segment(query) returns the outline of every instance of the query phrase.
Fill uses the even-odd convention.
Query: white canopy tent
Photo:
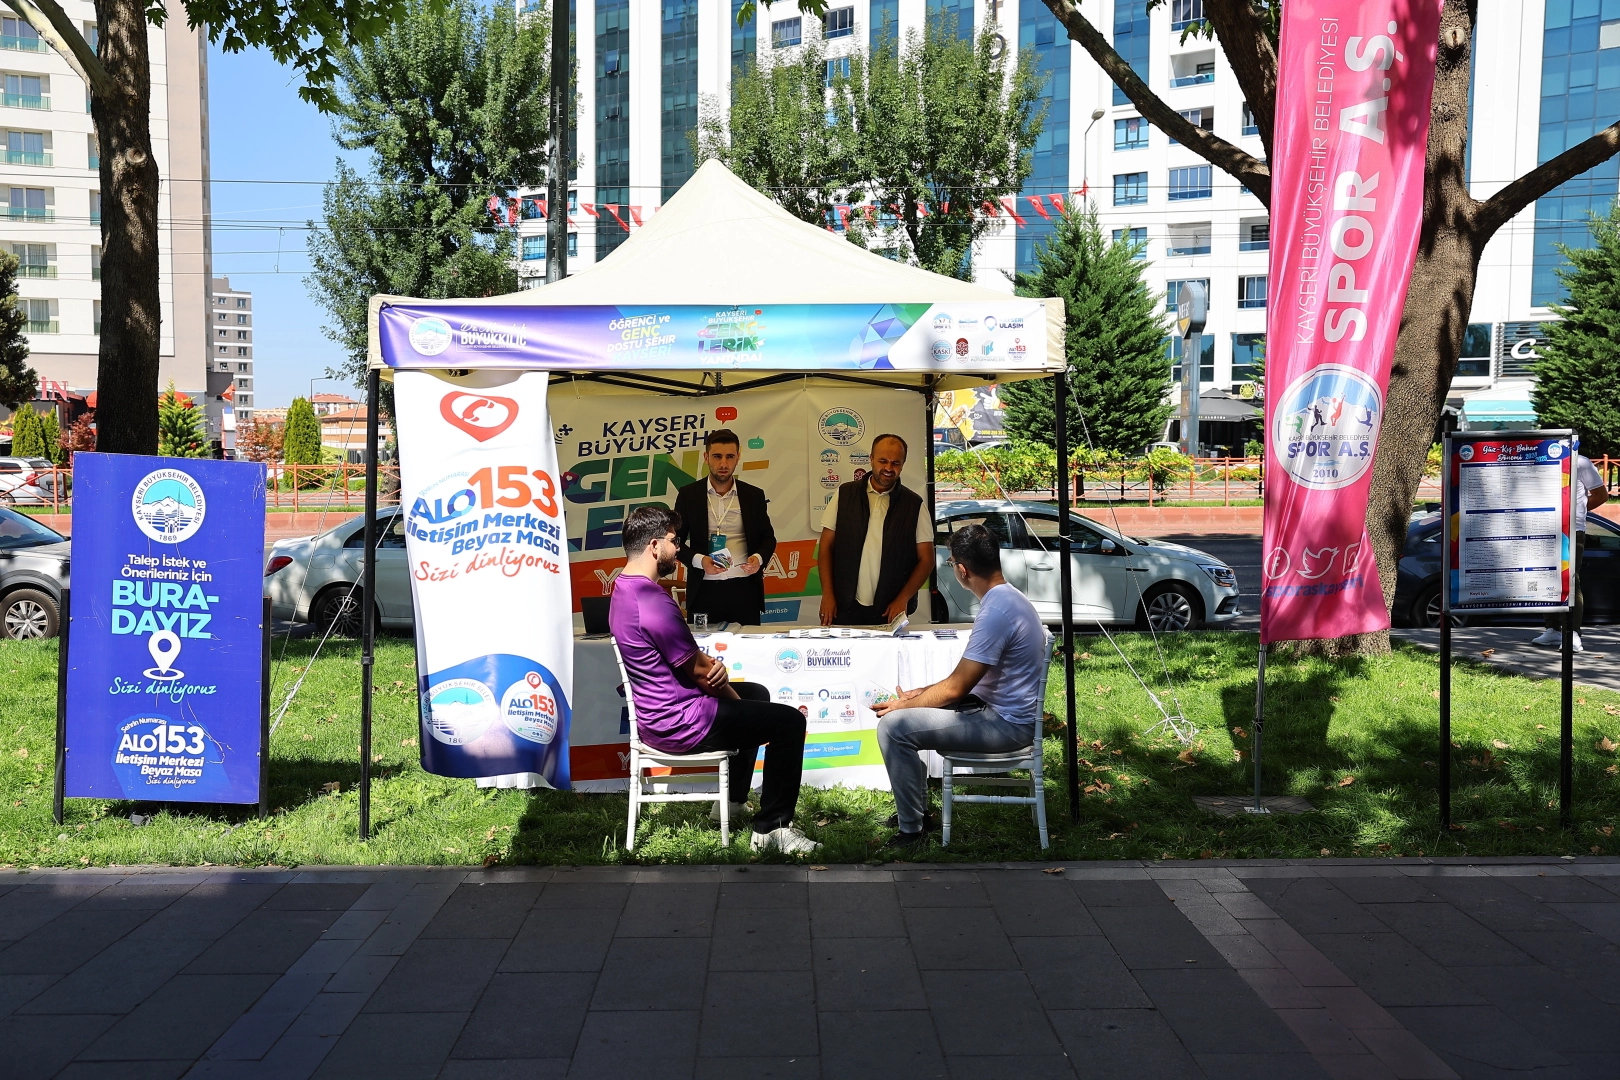
[[[610,256],[577,274],[535,289],[501,296],[436,300],[376,295],[369,310],[365,591],[374,589],[378,384],[396,369],[477,370],[544,370],[577,390],[620,394],[627,388],[682,396],[733,393],[787,382],[854,383],[911,389],[922,394],[930,432],[937,391],[1065,374],[1065,310],[1061,298],[1023,298],[929,272],[871,253],[824,228],[800,221],[712,159]],[[752,353],[704,350],[701,320],[744,307],[763,317],[771,332],[766,346]],[[1067,752],[1071,808],[1077,813],[1079,791],[1075,739],[1069,536],[1060,536],[1067,701]],[[375,607],[363,603],[361,837],[369,834],[370,710]],[[626,319],[676,320],[678,348],[652,355],[616,350],[618,326]],[[1055,397],[1057,454],[1066,464],[1066,380]],[[932,438],[927,452],[927,502],[935,508]],[[1058,485],[1060,521],[1068,522],[1068,484]]]

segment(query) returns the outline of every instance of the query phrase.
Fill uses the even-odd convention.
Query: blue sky
[[[303,283],[310,266],[306,246],[306,221],[320,217],[321,184],[330,179],[341,151],[332,138],[328,119],[299,99],[293,75],[259,50],[231,54],[210,50],[209,75],[214,274],[254,293],[255,407],[285,407],[293,397],[310,393],[310,379],[320,377],[341,358],[339,348],[323,334],[324,312],[313,303]],[[358,397],[358,390],[337,381],[316,382],[314,392],[345,392]],[[350,155],[356,165],[365,155]]]

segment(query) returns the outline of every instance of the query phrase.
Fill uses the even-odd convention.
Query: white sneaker
[[[735,828],[740,821],[751,818],[751,813],[748,803],[744,802],[731,802],[729,808],[729,822]],[[721,821],[720,804],[717,800],[711,808],[710,817],[711,823],[718,825]]]
[[[1546,629],[1540,634],[1533,638],[1531,643],[1537,645],[1557,645],[1561,643],[1561,631],[1557,629]]]
[[[1578,632],[1573,633],[1572,651],[1575,653],[1580,653],[1584,651],[1581,638]]]
[[[775,850],[789,855],[809,855],[820,849],[822,845],[809,839],[798,830],[790,826],[785,826],[766,833],[753,832],[751,840],[751,849],[756,852]]]

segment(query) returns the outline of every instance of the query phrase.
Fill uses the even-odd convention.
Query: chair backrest
[[[620,678],[627,711],[629,726],[630,741],[640,743],[634,702],[632,685],[616,638],[610,637],[610,642],[612,646]]]

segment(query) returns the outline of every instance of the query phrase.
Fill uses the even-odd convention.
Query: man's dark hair
[[[996,539],[984,525],[971,524],[952,533],[949,544],[952,558],[958,564],[965,567],[976,577],[986,578],[1001,571],[1000,549]]]
[[[873,453],[875,453],[879,444],[886,440],[892,440],[898,442],[902,448],[903,454],[909,459],[909,447],[905,440],[897,434],[889,433],[885,433],[877,436],[871,444]]]
[[[705,452],[714,445],[718,443],[737,445],[740,449],[741,444],[738,435],[729,428],[720,428],[707,433],[704,440]]]
[[[634,557],[640,554],[650,542],[671,532],[678,532],[681,526],[681,519],[672,509],[659,505],[644,505],[633,510],[626,520],[622,529],[622,542],[627,555]]]

